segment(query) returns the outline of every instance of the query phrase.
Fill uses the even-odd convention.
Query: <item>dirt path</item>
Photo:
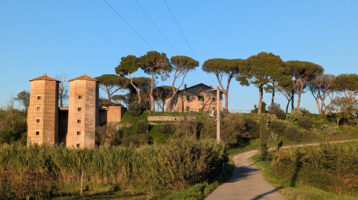
[[[225,183],[221,185],[208,196],[205,200],[271,200],[285,200],[285,198],[277,191],[282,188],[275,188],[265,180],[263,176],[261,171],[248,159],[259,152],[257,150],[247,152],[243,153],[233,156],[234,167],[235,166],[232,177]],[[286,146],[281,148],[290,148],[308,146],[316,146],[321,143],[313,143],[311,144],[304,144],[300,145]],[[358,141],[358,140],[347,140],[345,141],[340,141],[328,142],[333,144],[336,143],[341,143],[354,141]]]

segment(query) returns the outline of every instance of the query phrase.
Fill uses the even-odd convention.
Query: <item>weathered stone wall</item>
[[[116,105],[112,106],[108,106],[107,111],[107,123],[112,122],[120,122],[122,117],[122,106]]]
[[[178,122],[186,120],[194,120],[197,118],[194,116],[148,116],[147,118],[148,122],[176,122],[176,121]]]
[[[58,142],[58,82],[55,80],[32,80],[30,88],[30,101],[28,109],[27,121],[28,127],[28,131],[27,144],[43,144],[52,145]]]
[[[59,114],[58,112],[59,118],[59,123],[58,121],[59,126],[58,135],[58,143],[61,143],[66,144],[66,139],[68,124],[68,109],[67,107],[65,108],[59,108]]]
[[[98,85],[96,81],[88,80],[75,80],[70,81],[69,107],[68,122],[68,128],[66,140],[66,147],[92,148],[95,146],[95,129],[99,122],[98,95]]]

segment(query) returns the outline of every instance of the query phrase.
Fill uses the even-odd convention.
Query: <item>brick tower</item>
[[[46,75],[30,80],[31,84],[30,89],[30,101],[28,109],[27,118],[28,131],[27,136],[27,144],[42,144],[53,145],[57,142],[58,136],[58,83],[60,82],[55,79],[50,77]]]
[[[97,80],[86,75],[84,75],[70,80],[69,108],[68,115],[68,126],[66,140],[66,147],[87,148],[93,148],[95,145],[95,129],[98,124],[99,115],[98,96],[98,85]]]

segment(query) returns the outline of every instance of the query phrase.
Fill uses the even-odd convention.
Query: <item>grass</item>
[[[300,183],[296,183],[294,187],[291,187],[291,182],[290,178],[284,178],[276,176],[271,169],[270,165],[270,161],[262,161],[258,155],[254,155],[251,159],[255,164],[263,173],[265,179],[277,188],[281,187],[283,188],[278,191],[289,200],[324,200],[328,199],[333,200],[350,200],[357,199],[358,197],[354,196],[350,196],[345,194],[338,194],[322,190],[308,185],[304,185]],[[342,144],[346,147],[357,146],[358,142],[349,142]]]

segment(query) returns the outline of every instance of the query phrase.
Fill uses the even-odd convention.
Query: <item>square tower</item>
[[[36,144],[43,145],[41,144],[53,145],[57,142],[58,138],[58,83],[60,82],[55,79],[50,77],[46,75],[30,80],[31,84],[30,89],[30,99],[27,116],[27,123],[28,129],[27,136],[27,145]]]
[[[98,83],[95,79],[85,75],[70,80],[69,106],[68,113],[68,126],[66,140],[66,147],[87,148],[91,148],[95,147],[95,130],[98,123],[99,116],[98,95]]]

